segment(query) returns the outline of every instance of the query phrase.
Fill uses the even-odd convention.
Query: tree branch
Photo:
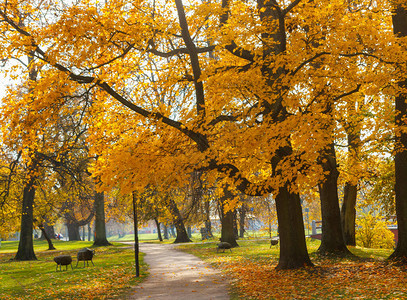
[[[163,52],[156,50],[158,49],[151,48],[146,51],[149,52],[153,54],[163,58],[167,58],[181,54],[189,54],[189,52],[187,48],[180,48],[172,50],[168,52]],[[210,52],[214,50],[215,48],[215,46],[207,46],[209,47],[197,48],[196,47],[196,51],[198,54],[201,53]]]
[[[196,101],[196,107],[198,116],[205,117],[205,103],[203,82],[201,80],[201,69],[199,61],[197,49],[190,35],[188,26],[183,5],[182,0],[175,0],[182,37],[185,44],[188,50],[188,52],[194,77],[194,81]]]
[[[301,0],[294,0],[289,6],[285,8],[282,12],[284,16],[289,12],[296,6],[300,3],[298,2],[301,2]]]
[[[230,44],[225,46],[225,49],[229,51],[231,53],[236,56],[247,60],[253,62],[255,58],[255,55],[251,52],[250,51],[238,46],[237,45],[234,41],[231,41]],[[229,18],[229,0],[222,0],[222,8],[224,12],[220,17],[220,27],[223,27],[227,22]]]

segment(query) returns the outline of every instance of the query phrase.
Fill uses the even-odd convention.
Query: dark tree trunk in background
[[[81,240],[80,235],[80,231],[79,233],[80,227],[78,222],[69,222],[71,223],[66,223],[66,224],[68,231],[68,240],[71,241],[79,241]]]
[[[169,237],[168,228],[165,224],[163,227],[164,235],[164,239],[167,239],[168,241]]]
[[[106,235],[105,215],[104,200],[104,193],[102,192],[96,192],[95,195],[95,200],[94,204],[95,210],[95,240],[93,244],[93,246],[108,246],[112,244],[108,242]]]
[[[64,213],[65,223],[66,224],[68,233],[67,232],[68,240],[71,241],[79,241],[81,240],[80,233],[80,227],[86,225],[90,223],[94,215],[94,211],[93,211],[88,215],[86,219],[78,220],[75,214],[75,201],[69,199],[65,201],[63,208],[66,212]]]
[[[87,224],[88,230],[88,241],[91,241],[92,232],[90,222]]]
[[[170,233],[171,238],[172,237],[176,237],[175,229],[174,225],[170,225],[169,229]]]
[[[223,215],[221,221],[221,241],[223,242],[227,242],[233,246],[231,247],[237,247],[239,246],[236,240],[236,237],[234,229],[234,216],[233,211],[230,211],[230,210],[225,213],[226,212],[222,212]]]
[[[235,196],[231,191],[227,185],[223,189],[223,195],[220,199],[221,222],[221,239],[220,237],[221,242],[227,242],[233,246],[231,247],[237,247],[239,246],[236,240],[235,230],[235,224],[236,224],[234,216],[234,210],[230,210],[226,211],[225,206],[228,200],[233,198]]]
[[[245,228],[245,224],[247,208],[245,204],[244,202],[239,210],[239,237],[242,238],[244,237]]]
[[[237,211],[235,208],[233,211],[233,229],[235,236],[236,240],[240,239],[239,238],[238,224],[236,223],[238,223],[237,216]]]
[[[341,212],[341,222],[344,236],[344,240],[346,245],[356,246],[355,228],[356,216],[356,209],[357,189],[357,185],[351,184],[353,183],[345,182],[343,202]]]
[[[22,215],[21,220],[21,224],[20,237],[18,249],[17,253],[14,260],[22,261],[33,260],[37,260],[36,256],[34,252],[33,241],[33,210],[35,195],[34,178],[30,178],[28,182],[25,185],[23,192]]]
[[[295,193],[291,193],[288,191],[288,187],[281,187],[275,198],[279,230],[280,248],[280,253],[279,262],[276,268],[279,269],[292,269],[301,268],[305,266],[313,266],[308,254],[306,244],[304,226],[302,214],[302,209],[299,195]]]
[[[47,222],[43,222],[43,226],[45,233],[41,230],[41,238],[39,238],[43,240],[46,239],[45,234],[51,239],[55,239],[55,232],[54,227],[53,225],[49,226]]]
[[[212,230],[212,226],[210,218],[211,214],[210,213],[210,203],[211,202],[207,201],[205,203],[205,215],[206,213],[205,227],[208,237],[209,238],[213,238]]]
[[[159,242],[160,240],[162,243],[163,239],[161,234],[160,223],[157,218],[154,218],[155,223],[156,225]]]
[[[341,211],[341,223],[344,236],[344,240],[346,245],[356,246],[355,225],[356,227],[356,212],[357,190],[357,181],[353,182],[350,181],[345,183],[343,201]],[[358,121],[349,120],[345,126],[348,142],[348,163],[352,169],[353,167],[358,170],[357,166],[360,154],[361,138],[361,126]],[[355,104],[349,104],[348,112],[356,111]],[[359,102],[356,107],[360,107]]]
[[[176,228],[176,238],[174,242],[175,243],[184,243],[191,242],[191,241],[188,236],[184,223],[183,218],[174,200],[170,198],[168,198],[168,207],[172,215],[174,220],[174,224]]]
[[[351,253],[347,248],[344,241],[340,215],[339,201],[337,189],[337,181],[339,174],[337,167],[335,150],[333,143],[327,146],[329,147],[321,154],[321,162],[323,169],[327,174],[323,183],[319,184],[320,199],[321,203],[322,227],[322,235],[321,244],[318,250],[319,253],[325,255],[350,255]]]
[[[44,224],[40,224],[39,227],[42,233],[42,237],[43,235],[44,237],[47,241],[48,245],[48,250],[54,250],[56,249],[53,244],[50,237],[48,235],[45,229]]]

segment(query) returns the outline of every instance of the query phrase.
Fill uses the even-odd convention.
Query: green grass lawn
[[[156,233],[151,233],[153,234],[139,234],[139,241],[142,242],[153,242],[159,243],[158,237]],[[111,241],[123,242],[124,241],[134,241],[134,234],[127,234],[124,236],[119,238],[118,235],[108,237],[108,240]],[[191,239],[194,241],[201,241],[201,234],[199,233],[193,233]],[[171,237],[173,238],[163,240],[164,243],[170,243],[174,242],[175,238]]]
[[[142,262],[141,275],[140,279],[135,277],[134,256],[134,251],[119,243],[108,247],[95,247],[94,266],[90,263],[90,267],[84,267],[81,261],[76,269],[76,252],[83,247],[91,247],[92,242],[75,241],[77,242],[55,241],[54,245],[58,250],[47,251],[47,242],[35,240],[34,247],[38,261],[27,261],[21,262],[11,261],[15,254],[19,243],[3,241],[0,251],[0,299],[117,299],[121,299],[129,292],[131,287],[137,285],[146,275],[146,267]],[[73,271],[70,266],[67,271],[63,265],[62,271],[56,271],[56,264],[52,258],[62,254],[67,254],[73,256]]]

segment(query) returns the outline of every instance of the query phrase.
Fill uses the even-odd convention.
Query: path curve
[[[155,299],[178,300],[207,300],[211,299],[222,300],[230,300],[228,293],[229,285],[225,276],[219,271],[212,268],[200,259],[193,255],[175,249],[174,244],[156,244],[140,243],[140,251],[146,254],[144,260],[149,266],[149,275],[145,281],[136,287],[128,299]]]

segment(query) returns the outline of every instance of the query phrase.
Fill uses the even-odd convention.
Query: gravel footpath
[[[128,299],[155,299],[178,300],[206,300],[210,299],[223,300],[230,299],[228,293],[229,285],[225,277],[218,271],[212,268],[200,259],[195,256],[175,249],[174,245],[164,244],[156,244],[140,243],[140,251],[145,253],[145,261],[149,266],[149,275],[145,281],[136,287]]]

